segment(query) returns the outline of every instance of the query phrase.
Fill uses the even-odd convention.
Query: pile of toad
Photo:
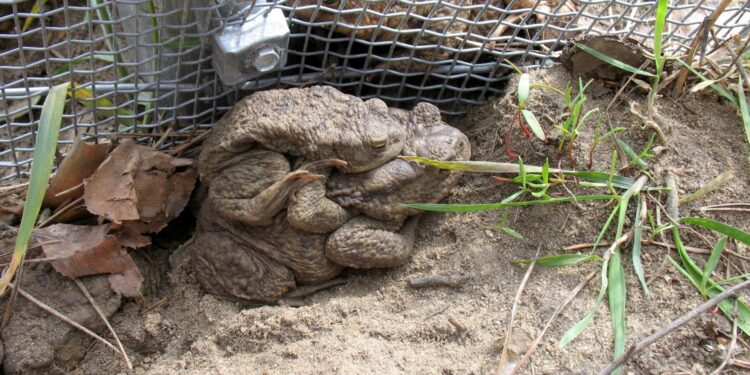
[[[422,102],[409,111],[389,108],[377,98],[364,101],[329,87],[316,86],[302,89],[272,90],[255,93],[235,105],[231,112],[217,122],[199,157],[200,180],[209,190],[199,212],[195,236],[184,248],[191,255],[195,276],[208,292],[221,296],[259,302],[274,302],[299,284],[315,284],[334,278],[346,267],[361,268],[392,267],[402,264],[410,257],[419,213],[403,204],[436,202],[444,199],[460,177],[461,172],[436,170],[407,161],[398,156],[414,155],[439,160],[469,160],[471,151],[469,141],[462,132],[442,122],[438,108]]]

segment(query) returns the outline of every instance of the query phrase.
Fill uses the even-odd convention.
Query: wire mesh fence
[[[554,55],[570,38],[590,34],[608,34],[629,37],[646,44],[652,39],[655,2],[608,0],[295,0],[280,1],[146,0],[0,0],[0,178],[27,174],[33,151],[35,131],[45,93],[56,83],[71,83],[59,143],[70,144],[76,136],[98,140],[114,136],[133,136],[142,141],[157,140],[165,147],[187,140],[207,128],[238,99],[254,91],[269,88],[325,84],[364,98],[379,98],[391,105],[408,105],[422,100],[437,104],[446,115],[464,114],[468,107],[501,92],[504,80],[511,71],[507,60],[517,65],[540,66],[550,64]],[[665,41],[671,53],[684,51],[696,35],[702,22],[717,6],[713,1],[676,1],[670,4]],[[748,31],[750,2],[732,3],[715,23],[715,41]],[[231,49],[243,44],[258,47],[240,60]],[[250,79],[238,72],[255,71]]]

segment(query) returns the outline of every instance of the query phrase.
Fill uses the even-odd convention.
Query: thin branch
[[[38,225],[37,228],[42,228],[50,224],[54,220],[58,218],[63,214],[71,210],[74,206],[79,204],[84,201],[84,197],[81,196],[67,204],[55,213],[49,217],[43,222]]]
[[[92,331],[69,318],[47,305],[37,299],[20,288],[17,288],[19,294],[42,309],[57,317],[75,328],[80,330],[98,340],[117,352],[119,351],[116,347],[109,342]],[[11,282],[10,285],[14,285]]]
[[[537,248],[536,253],[525,274],[522,280],[514,299],[508,324],[506,335],[503,346],[503,349],[496,369],[494,374],[501,374],[507,358],[508,349],[512,332],[512,328],[516,312],[522,293],[535,266],[536,261],[538,258],[542,245],[540,244]]]
[[[747,280],[726,290],[701,304],[686,314],[664,326],[653,334],[633,345],[622,355],[602,369],[599,373],[601,375],[607,375],[611,373],[635,355],[639,353],[655,342],[671,333],[696,317],[708,311],[722,301],[733,296],[741,290],[750,286],[750,280]]]
[[[133,368],[132,364],[118,336],[102,311],[83,283],[77,278],[73,278],[73,280],[86,297],[95,310],[99,316],[104,322],[114,338],[119,347],[119,350],[123,357],[127,365],[128,369],[132,370]]]
[[[555,311],[549,319],[542,330],[533,342],[530,348],[522,358],[517,363],[509,375],[513,375],[522,368],[529,359],[541,342],[544,336],[556,318],[575,298],[580,292],[590,281],[595,275],[599,273],[599,270],[594,270],[571,291],[566,299]]]
[[[731,358],[737,341],[738,331],[738,322],[739,318],[738,313],[738,304],[735,299],[734,309],[733,314],[734,314],[732,334],[732,338],[727,350],[727,354],[720,366],[715,369],[710,375],[717,375],[721,374],[722,370],[726,367]]]

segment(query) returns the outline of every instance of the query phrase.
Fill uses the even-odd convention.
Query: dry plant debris
[[[139,297],[143,278],[133,260],[118,240],[116,236],[108,233],[111,228],[111,224],[106,224],[95,226],[87,226],[64,224],[58,224],[45,228],[35,230],[36,237],[43,241],[56,241],[47,243],[42,246],[43,253],[49,258],[55,259],[50,262],[55,270],[70,278],[99,274],[110,274],[110,285],[114,291],[127,297]]]

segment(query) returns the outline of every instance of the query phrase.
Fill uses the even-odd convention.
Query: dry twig
[[[516,374],[530,358],[542,340],[544,336],[556,318],[575,298],[580,292],[597,273],[599,273],[599,270],[594,270],[571,291],[565,300],[555,311],[549,319],[542,330],[538,335],[527,352],[525,354],[519,361],[511,372],[510,375]]]
[[[128,368],[132,370],[133,368],[132,364],[118,336],[111,325],[106,317],[103,313],[100,308],[83,283],[77,278],[73,278],[73,280],[86,297],[96,312],[103,321],[113,336],[126,363]]]
[[[62,320],[77,329],[80,330],[98,340],[117,352],[120,352],[116,347],[109,342],[92,331],[69,318],[57,311],[51,307],[40,301],[20,288],[17,288],[19,294],[42,309],[48,312],[54,316]],[[14,285],[14,283],[10,283],[10,285]]]
[[[518,304],[519,304],[520,298],[537,260],[541,249],[541,244],[540,244],[532,261],[529,265],[515,296],[510,315],[506,335],[503,346],[503,349],[494,374],[500,374],[506,361],[507,361],[508,349],[512,332],[512,328]]]
[[[601,375],[608,375],[631,358],[655,342],[671,333],[696,317],[708,311],[722,301],[733,296],[742,289],[750,287],[750,280],[747,280],[726,290],[701,304],[686,314],[668,324],[646,338],[633,345],[622,355],[602,369],[599,373]]]

